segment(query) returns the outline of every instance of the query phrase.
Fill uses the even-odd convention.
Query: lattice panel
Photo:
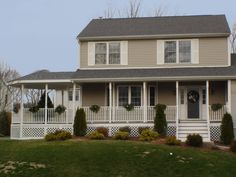
[[[87,127],[86,134],[90,134],[91,132],[95,131],[97,127]]]
[[[72,134],[73,134],[73,130],[72,127],[65,127],[61,128],[55,127],[49,127],[49,129],[48,127],[46,131],[48,135],[48,133],[53,133],[58,130],[62,130],[70,132]]]
[[[213,141],[220,141],[220,134],[221,136],[220,126],[211,126],[210,129],[210,140]]]
[[[27,127],[23,127],[22,130],[22,138],[40,138],[44,137],[44,128],[39,128],[33,127],[35,128]]]
[[[176,136],[176,127],[174,126],[168,126],[167,131],[167,136]]]
[[[11,126],[11,138],[20,138],[20,126]]]

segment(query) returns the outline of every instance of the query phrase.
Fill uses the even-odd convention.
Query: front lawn
[[[115,141],[111,140],[97,141],[74,141],[76,140],[61,142],[29,141],[22,141],[0,140],[0,176],[31,177],[209,177],[234,177],[236,173],[236,155],[227,152],[217,151],[209,151],[200,149],[177,147],[173,147],[148,143],[129,141]]]

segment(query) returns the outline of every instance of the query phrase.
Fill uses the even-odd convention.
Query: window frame
[[[95,42],[94,48],[95,47],[94,53],[95,51],[94,56],[94,64],[95,66],[99,66],[100,65],[100,66],[109,65],[121,65],[121,41],[98,41],[100,42]],[[100,44],[101,43],[106,44],[106,60],[105,64],[100,64],[96,64],[96,44]],[[120,60],[119,64],[117,63],[114,64],[110,63],[109,64],[110,58],[110,44],[119,44],[120,57],[119,61]]]
[[[67,95],[68,93],[67,98],[68,96],[68,101],[73,101],[73,95],[73,89],[69,89]],[[75,89],[75,101],[79,101],[79,89]],[[71,95],[69,94],[71,93]],[[72,96],[72,97],[69,97],[71,96]],[[72,98],[71,100],[70,98]]]
[[[163,50],[164,54],[164,64],[168,65],[181,64],[191,64],[193,63],[192,52],[193,48],[192,50],[192,39],[181,39],[177,40],[164,40],[164,52]],[[176,42],[176,62],[171,63],[167,63],[166,61],[165,54],[165,46],[166,42]],[[179,43],[182,41],[189,41],[190,43],[190,61],[188,62],[180,62],[180,58],[179,56],[180,52],[179,48],[180,50]]]
[[[120,106],[119,101],[119,88],[122,87],[128,87],[128,104],[131,104],[131,95],[132,97],[131,92],[131,87],[139,87],[141,90],[140,102],[140,106],[143,106],[143,89],[141,85],[118,85],[117,88],[117,99],[116,103],[117,101],[117,106]]]

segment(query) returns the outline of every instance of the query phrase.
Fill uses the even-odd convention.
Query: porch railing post
[[[176,81],[176,137],[178,140],[179,136],[179,130],[178,132],[179,126],[179,81]]]
[[[209,80],[207,80],[206,83],[206,108],[207,122],[208,136],[210,142],[210,119],[209,104]]]
[[[228,99],[227,97],[228,101],[227,108],[227,112],[231,114],[231,101],[232,103],[231,98],[231,80],[228,80],[227,83],[227,89],[228,95],[227,93]]]
[[[21,88],[21,97],[20,112],[20,140],[22,138],[23,132],[22,133],[23,129],[23,119],[24,113],[23,115],[24,109],[24,105],[23,101],[24,93],[24,86],[22,83]]]
[[[113,83],[109,82],[109,123],[113,122],[112,121],[112,84]]]
[[[112,90],[113,91],[112,98],[112,103],[113,101],[112,106],[112,122],[116,121],[115,120],[115,113],[116,109],[115,108],[115,83],[113,83]]]
[[[77,84],[73,83],[73,88],[72,101],[72,115],[74,118],[75,114],[75,99],[76,89],[76,85]],[[67,118],[66,122],[68,125],[68,115]]]
[[[143,122],[147,122],[147,83],[145,82],[143,82]]]
[[[46,136],[46,132],[47,126],[45,125],[47,125],[48,111],[48,105],[47,107],[48,103],[48,84],[45,84],[45,120],[44,124],[45,122],[44,132]]]

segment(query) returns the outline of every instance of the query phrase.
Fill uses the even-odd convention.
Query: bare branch
[[[231,44],[232,52],[235,53],[236,53],[236,22],[235,22],[232,28],[231,33]]]
[[[141,0],[130,0],[129,2],[129,6],[126,11],[126,14],[128,18],[134,18],[139,17],[140,13],[141,4]]]
[[[154,17],[163,16],[165,16],[167,13],[167,8],[162,5],[160,5],[160,6],[155,8],[154,11]]]

